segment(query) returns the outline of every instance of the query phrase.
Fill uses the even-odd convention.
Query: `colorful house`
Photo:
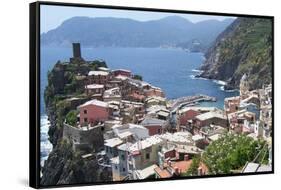
[[[149,131],[149,135],[152,136],[158,134],[162,134],[164,125],[166,121],[154,118],[147,117],[139,124],[141,125],[148,129]]]
[[[108,82],[109,78],[109,73],[104,71],[90,71],[88,74],[88,76],[90,83],[101,84],[105,85]]]
[[[79,119],[80,125],[89,124],[96,124],[99,122],[103,122],[109,118],[110,114],[110,112],[108,104],[105,102],[94,99],[94,100],[89,101],[77,107],[80,113],[79,115],[80,115]]]
[[[131,77],[132,74],[130,70],[120,69],[115,69],[117,70],[113,70],[112,72],[114,75],[115,76],[120,76]]]

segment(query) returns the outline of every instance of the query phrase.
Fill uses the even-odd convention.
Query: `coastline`
[[[46,114],[41,114],[40,119],[40,156],[40,164],[42,168],[44,166],[44,162],[48,159],[49,154],[52,150],[53,146],[49,140],[49,136],[48,131],[49,131],[50,123]]]

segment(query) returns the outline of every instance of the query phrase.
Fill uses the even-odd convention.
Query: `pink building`
[[[150,89],[146,90],[144,90],[144,92],[145,96],[149,97],[154,96],[165,97],[165,95],[161,88],[155,87],[151,87]]]
[[[116,76],[121,76],[119,75],[127,77],[131,77],[132,74],[131,71],[123,69],[119,69],[112,71],[115,77]]]
[[[181,110],[180,109],[179,117],[180,125],[186,125],[188,120],[192,120],[193,119],[198,115],[200,114],[200,112],[189,107]]]
[[[158,119],[154,118],[148,118],[148,117],[144,119],[140,124],[141,125],[148,129],[150,137],[151,136],[158,134],[162,134],[163,132],[163,127],[165,123],[165,121],[163,120]]]
[[[80,121],[79,119],[80,125],[87,124],[91,124],[96,125],[99,121],[103,122],[109,118],[110,112],[109,108],[107,103],[95,99],[90,101],[89,101],[77,107],[80,112]]]
[[[227,114],[230,113],[232,113],[238,111],[239,106],[240,102],[240,97],[238,96],[234,97],[225,98],[224,103],[224,108]]]

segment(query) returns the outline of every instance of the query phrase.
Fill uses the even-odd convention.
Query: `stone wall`
[[[74,127],[65,123],[64,122],[63,137],[63,138],[68,139],[73,145],[73,149],[76,150],[89,150],[97,152],[103,148],[104,141],[103,136],[103,125],[99,125],[92,127],[87,128],[85,127],[82,128]]]

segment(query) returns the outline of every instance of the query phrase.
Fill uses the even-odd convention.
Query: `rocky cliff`
[[[83,79],[83,75],[87,74],[91,70],[95,70],[99,67],[107,67],[105,62],[100,61],[86,62],[83,61],[79,63],[64,63],[58,62],[48,74],[48,85],[45,90],[44,94],[47,114],[51,125],[49,129],[49,140],[53,145],[53,149],[45,163],[42,169],[41,185],[45,186],[65,184],[90,183],[102,181],[111,181],[111,172],[99,166],[97,160],[96,155],[94,154],[88,158],[82,158],[82,155],[87,154],[84,152],[73,151],[71,143],[63,139],[62,140],[63,122],[67,113],[72,110],[76,109],[75,105],[68,101],[69,98],[78,96],[83,100],[88,100],[83,95],[83,90],[84,86]]]
[[[222,80],[227,82],[226,88],[230,89],[239,87],[240,80],[244,73],[247,73],[249,77],[249,81],[251,88],[260,88],[264,84],[271,83],[272,79],[272,23],[271,19],[263,18],[237,18],[226,30],[219,35],[213,44],[206,53],[206,60],[201,68],[204,72],[199,76],[202,77],[212,79]]]

